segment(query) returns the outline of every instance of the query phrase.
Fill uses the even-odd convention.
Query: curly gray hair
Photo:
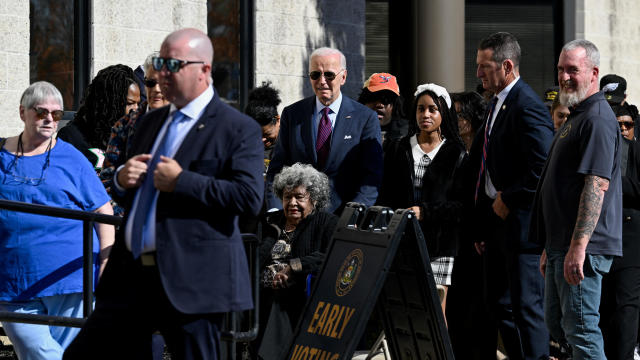
[[[282,200],[284,191],[293,189],[299,186],[303,186],[310,195],[311,201],[315,203],[315,208],[322,210],[326,208],[329,204],[330,192],[329,181],[327,175],[318,171],[310,165],[306,164],[297,163],[288,167],[286,166],[274,177],[273,188],[274,193]]]

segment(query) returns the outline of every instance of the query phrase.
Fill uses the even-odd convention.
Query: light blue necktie
[[[174,114],[172,121],[168,126],[163,138],[149,163],[146,176],[139,190],[139,198],[135,213],[131,234],[131,249],[133,256],[136,260],[140,255],[145,244],[150,243],[149,234],[149,228],[155,225],[155,219],[150,219],[151,209],[157,190],[154,186],[153,181],[153,173],[161,155],[167,156],[175,146],[177,135],[177,126],[186,116],[178,110]]]

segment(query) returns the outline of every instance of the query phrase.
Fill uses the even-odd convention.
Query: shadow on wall
[[[306,76],[309,65],[309,56],[314,49],[322,47],[329,47],[336,48],[344,53],[347,63],[347,76],[346,83],[341,87],[342,94],[356,100],[364,81],[364,54],[365,32],[365,0],[354,1],[332,0],[317,0],[317,2],[310,2],[306,5],[305,14],[314,12],[308,7],[314,7],[318,16],[317,23],[310,21],[305,22],[306,46],[307,54],[302,60],[305,71],[305,79],[300,86],[305,98],[314,95],[313,91]]]

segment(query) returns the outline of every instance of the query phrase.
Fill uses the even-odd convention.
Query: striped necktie
[[[318,169],[320,170],[325,168],[328,157],[330,150],[331,137],[332,133],[331,122],[328,115],[330,110],[328,106],[322,109],[322,114],[320,122],[318,127],[318,131],[316,145],[317,159]]]

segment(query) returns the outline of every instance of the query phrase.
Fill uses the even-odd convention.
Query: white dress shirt
[[[491,116],[490,122],[489,133],[489,143],[490,141],[490,134],[494,127],[494,123],[498,113],[510,91],[516,83],[520,78],[519,75],[497,95],[497,102],[494,110]],[[486,195],[492,199],[495,199],[497,196],[497,191],[494,186],[491,180],[488,167],[486,167],[485,172],[485,191]]]
[[[179,110],[185,115],[185,119],[177,125],[177,136],[174,147],[170,150],[169,157],[173,157],[180,147],[184,139],[194,125],[204,112],[214,95],[213,87],[210,85],[203,93]],[[156,189],[156,193],[151,205],[149,214],[140,214],[136,212],[139,199],[139,191],[137,191],[134,200],[126,226],[125,231],[125,239],[127,248],[131,250],[132,229],[135,216],[148,216],[149,219],[155,219],[156,215],[156,207],[159,193]],[[175,105],[171,103],[169,114],[158,134],[151,151],[152,156],[156,152],[160,142],[164,135],[177,109]],[[150,227],[150,243],[143,244],[142,253],[152,252],[156,250],[155,226]],[[118,186],[117,180],[113,182]],[[147,174],[147,176],[153,176],[153,174]],[[150,222],[155,225],[155,221]],[[115,175],[117,177],[117,171]]]

